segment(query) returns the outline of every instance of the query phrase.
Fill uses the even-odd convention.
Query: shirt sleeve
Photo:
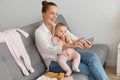
[[[44,54],[56,54],[62,52],[62,45],[57,46],[53,46],[51,39],[52,38],[47,38],[50,36],[46,36],[44,32],[43,31],[38,29],[38,30],[35,31],[35,34],[36,44],[39,51],[43,53],[40,54],[46,53]]]

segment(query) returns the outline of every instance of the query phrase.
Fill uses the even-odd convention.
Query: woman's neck
[[[53,25],[49,24],[44,22],[44,23],[50,32],[53,34]]]

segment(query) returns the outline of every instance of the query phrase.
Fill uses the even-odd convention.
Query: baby
[[[73,71],[77,72],[81,72],[80,71],[78,67],[79,66],[81,57],[79,53],[77,52],[72,48],[68,48],[68,49],[61,52],[62,53],[57,53],[58,55],[58,63],[60,66],[66,73],[65,75],[68,76],[70,76],[72,72],[73,69]],[[72,43],[70,42],[74,41],[67,35],[67,26],[66,25],[62,23],[58,23],[55,27],[55,33],[53,38],[52,39],[53,45],[56,46],[60,45]],[[72,62],[72,71],[71,69],[67,64],[67,61],[71,61]]]

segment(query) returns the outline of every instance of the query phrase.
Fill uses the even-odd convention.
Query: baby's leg
[[[79,68],[78,67],[80,63],[81,58],[80,54],[75,51],[73,51],[73,55],[72,66],[73,64],[72,69],[73,71],[80,72]]]
[[[68,59],[63,55],[59,55],[58,59],[58,63],[63,70],[66,71],[66,75],[65,73],[66,76],[70,76],[72,72],[71,68],[67,65],[67,63]]]

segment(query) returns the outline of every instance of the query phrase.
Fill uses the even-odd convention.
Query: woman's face
[[[58,8],[55,6],[49,6],[48,10],[47,11],[42,13],[44,20],[45,23],[51,25],[53,25],[58,15]]]
[[[67,32],[67,27],[63,26],[59,27],[58,26],[55,32],[55,35],[60,38],[65,36]]]

